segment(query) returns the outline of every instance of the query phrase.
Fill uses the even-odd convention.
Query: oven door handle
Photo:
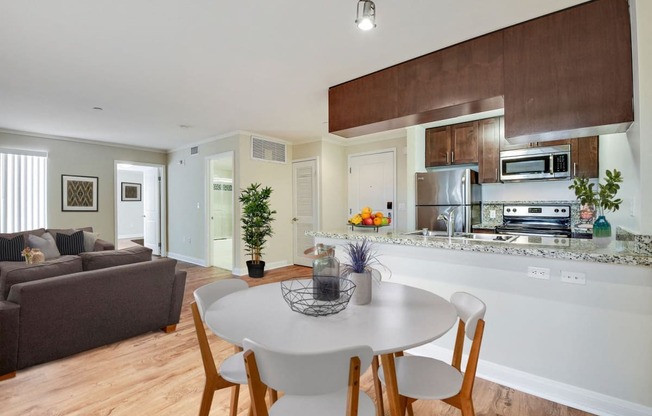
[[[533,233],[517,232],[505,231],[501,231],[497,229],[497,231],[496,229],[497,234],[507,235],[520,236],[534,236],[543,237],[564,238],[568,238],[570,237],[564,234],[547,234]]]

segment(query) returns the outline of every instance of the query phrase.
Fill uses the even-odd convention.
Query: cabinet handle
[[[449,153],[447,150],[446,155],[446,164],[449,164]]]
[[[454,151],[451,151],[451,164],[455,163],[454,162]]]
[[[495,179],[497,183],[498,181],[498,168],[495,168]]]
[[[577,175],[577,162],[574,162],[573,165],[573,177],[576,177]]]

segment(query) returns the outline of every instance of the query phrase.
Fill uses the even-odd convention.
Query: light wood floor
[[[195,288],[218,279],[231,278],[230,273],[222,269],[201,267],[180,263],[178,267],[187,270],[188,275],[180,324],[175,332],[168,334],[160,332],[147,334],[70,357],[19,371],[16,378],[0,382],[0,413],[4,416],[105,415],[120,416],[161,415],[180,416],[197,415],[204,382],[204,375],[189,306],[192,301],[192,293]],[[478,379],[473,393],[477,416],[523,416],[532,415],[579,416],[589,414],[535,397],[506,387]],[[298,276],[310,276],[310,268],[292,266],[267,272],[264,279],[242,278],[253,286]],[[458,410],[439,402],[415,402],[415,415],[461,415]],[[228,415],[229,391],[215,392],[211,415]],[[232,353],[232,346],[209,334],[213,351],[218,361]],[[249,402],[247,390],[242,388],[238,416],[246,416]],[[374,396],[369,371],[362,379],[362,388]]]

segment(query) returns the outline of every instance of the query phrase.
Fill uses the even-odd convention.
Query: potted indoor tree
[[[595,189],[595,183],[590,182],[588,178],[583,177],[575,178],[569,188],[574,190],[575,194],[581,205],[586,206],[593,206],[597,212],[598,216],[593,223],[593,238],[597,246],[605,246],[609,244],[611,237],[611,226],[604,216],[606,212],[614,212],[619,209],[622,199],[615,197],[620,187],[619,183],[624,182],[620,171],[615,169],[612,171],[606,170],[604,184],[598,183]]]
[[[272,187],[263,187],[258,183],[254,183],[249,185],[246,189],[241,190],[239,200],[242,205],[241,227],[242,231],[242,236],[245,246],[245,250],[252,258],[247,261],[248,273],[250,277],[263,277],[265,262],[261,258],[267,239],[273,235],[273,231],[271,224],[274,220],[274,215],[276,211],[270,208],[270,198],[272,191]]]

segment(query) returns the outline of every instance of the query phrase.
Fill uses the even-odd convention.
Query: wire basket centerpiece
[[[338,313],[345,309],[356,287],[352,281],[344,278],[331,276],[329,284],[324,284],[324,281],[316,282],[312,279],[308,278],[298,279],[293,279],[281,282],[281,289],[283,297],[286,302],[293,311],[312,316],[325,316]],[[323,275],[320,279],[324,279]]]

